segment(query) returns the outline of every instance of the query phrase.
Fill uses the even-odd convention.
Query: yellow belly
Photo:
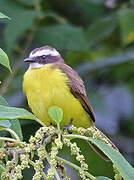
[[[23,83],[23,89],[27,97],[28,103],[33,112],[44,124],[48,126],[52,123],[54,126],[55,124],[50,118],[48,113],[48,109],[52,106],[59,106],[63,111],[63,119],[60,125],[63,127],[63,126],[68,125],[71,119],[73,120],[73,124],[77,127],[83,127],[87,128],[93,124],[89,116],[85,111],[80,103],[73,95],[70,91],[69,87],[67,83],[68,80],[66,75],[59,70],[61,69],[55,69],[51,68],[51,64],[47,64],[37,69],[30,69],[25,73]]]

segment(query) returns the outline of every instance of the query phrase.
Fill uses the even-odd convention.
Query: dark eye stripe
[[[35,57],[35,62],[37,62],[41,64],[45,64],[59,62],[63,63],[64,61],[60,56],[56,56],[46,55],[47,56],[44,55],[42,56]]]

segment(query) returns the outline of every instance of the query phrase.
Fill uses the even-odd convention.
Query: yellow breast
[[[67,76],[63,73],[62,73],[60,69],[56,68],[57,69],[51,68],[51,64],[46,64],[48,65],[45,65],[40,68],[30,69],[25,73],[23,83],[23,89],[27,97],[28,103],[33,112],[44,124],[48,126],[52,123],[53,124],[55,124],[51,119],[48,114],[48,109],[52,106],[58,106],[63,109],[63,119],[61,123],[61,127],[62,126],[68,125],[72,118],[73,124],[78,127],[86,127],[86,128],[92,125],[92,121],[91,121],[89,116],[85,111],[80,103],[73,95],[70,91],[70,89],[68,85],[68,80]]]

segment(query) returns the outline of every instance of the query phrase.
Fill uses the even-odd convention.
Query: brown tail
[[[120,150],[109,140],[111,139],[109,139],[98,129],[94,126],[93,129],[94,127],[94,129],[97,134],[97,135],[96,139],[100,139],[106,143],[107,144],[111,146],[118,151]],[[109,161],[111,160],[94,144],[90,142],[88,142],[89,144],[97,154],[99,154],[104,160]]]

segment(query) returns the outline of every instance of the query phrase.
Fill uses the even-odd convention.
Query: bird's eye
[[[44,59],[47,57],[44,55],[41,57]]]

